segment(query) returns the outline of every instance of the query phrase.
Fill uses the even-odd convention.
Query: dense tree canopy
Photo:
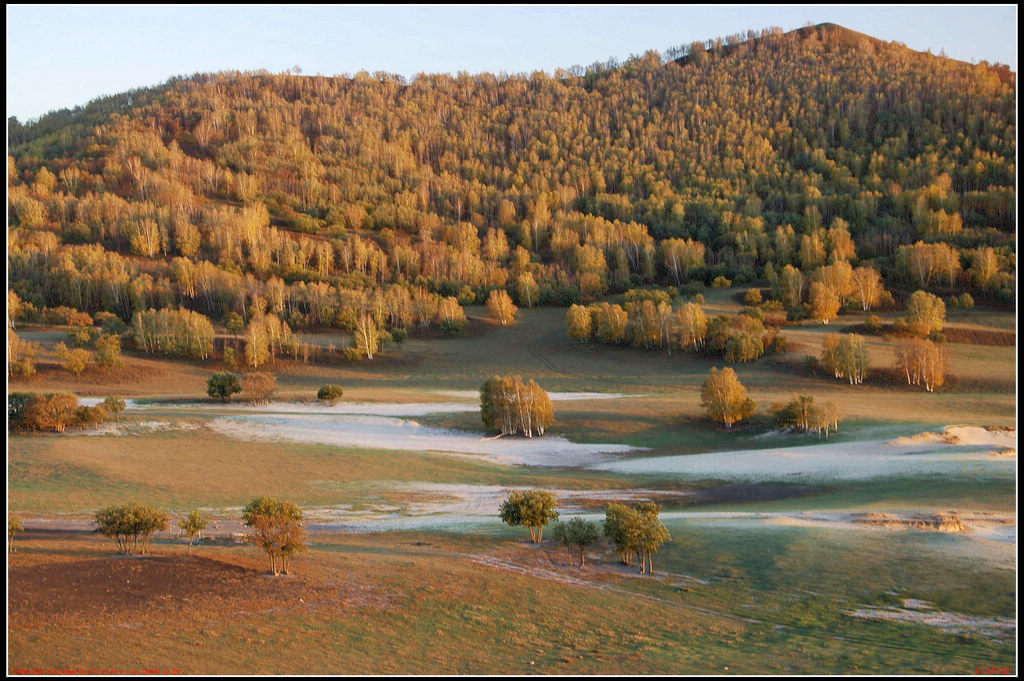
[[[673,62],[653,53],[570,73],[421,75],[410,81],[385,73],[330,77],[258,72],[197,75],[46,116],[31,125],[9,122],[10,280],[21,299],[38,309],[66,305],[82,311],[106,310],[130,321],[136,312],[181,306],[217,319],[232,310],[246,319],[261,306],[296,326],[349,326],[373,307],[368,298],[395,286],[481,304],[495,288],[506,290],[522,305],[574,302],[648,283],[678,286],[723,275],[740,282],[789,265],[808,271],[829,264],[876,257],[886,279],[926,288],[968,284],[981,293],[1012,298],[1015,266],[1015,77],[1004,69],[955,62],[827,25],[784,34],[774,28],[728,42],[679,49]],[[405,325],[404,313],[393,308],[388,325]]]

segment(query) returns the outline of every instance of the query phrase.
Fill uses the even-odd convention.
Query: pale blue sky
[[[547,72],[635,54],[770,26],[791,30],[812,23],[830,21],[884,40],[897,40],[916,50],[930,49],[960,60],[1002,62],[1017,70],[1017,6],[833,6],[811,5],[769,6],[388,6],[7,6],[7,112],[25,122],[52,110],[82,105],[97,97],[161,83],[173,76],[222,70],[266,70],[277,73],[297,65],[307,74],[337,75],[361,70],[393,72],[409,77],[421,72]]]

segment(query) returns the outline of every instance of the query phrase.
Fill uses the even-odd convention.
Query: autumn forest
[[[727,360],[749,361],[772,346],[772,309],[792,319],[830,320],[841,309],[896,309],[917,289],[1012,306],[1015,294],[1015,77],[1004,67],[967,64],[883,42],[830,24],[784,34],[773,28],[639,56],[553,74],[420,75],[410,81],[384,73],[337,77],[235,73],[197,75],[55,113],[25,125],[9,120],[9,300],[12,319],[68,323],[78,313],[130,328],[139,349],[199,358],[212,353],[213,322],[246,337],[246,364],[254,368],[282,351],[309,359],[300,331],[337,327],[357,336],[348,358],[369,357],[383,344],[431,327],[457,334],[466,320],[462,308],[500,296],[506,318],[518,307],[569,306],[567,332],[583,341],[723,352]],[[769,318],[718,320],[719,332],[708,344],[694,297],[703,289],[768,281]],[[737,335],[757,340],[753,347],[725,347]],[[625,305],[602,303],[604,296],[624,293]]]

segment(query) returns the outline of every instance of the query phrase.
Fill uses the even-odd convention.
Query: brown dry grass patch
[[[214,559],[207,548],[186,556],[182,551],[167,552],[161,547],[147,556],[122,556],[102,553],[97,538],[87,539],[80,533],[30,533],[17,539],[19,552],[10,556],[8,609],[10,631],[57,627],[131,626],[135,623],[180,622],[197,618],[224,620],[236,615],[257,613],[298,614],[316,612],[335,615],[355,607],[386,607],[390,599],[375,593],[373,587],[357,579],[333,580],[322,569],[274,577],[257,558],[218,551]]]

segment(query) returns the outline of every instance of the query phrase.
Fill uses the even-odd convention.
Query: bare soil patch
[[[301,575],[272,576],[260,569],[199,555],[154,554],[145,556],[110,556],[80,560],[51,560],[38,563],[38,555],[21,565],[14,559],[9,570],[9,627],[23,629],[54,626],[79,627],[114,625],[128,626],[153,620],[208,618],[219,619],[242,612],[287,612],[297,610],[342,610],[349,607],[373,604],[374,600],[365,588],[352,584],[332,584]]]

